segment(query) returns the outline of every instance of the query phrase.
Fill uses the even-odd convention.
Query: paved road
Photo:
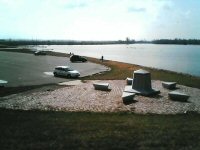
[[[32,54],[17,53],[11,52],[0,52],[0,80],[5,80],[9,83],[5,86],[10,86],[14,87],[16,86],[37,85],[53,83],[64,82],[71,80],[72,79],[61,78],[57,78],[53,76],[53,71],[55,67],[55,66],[62,65],[67,65],[79,71],[81,75],[81,77],[90,75],[101,72],[107,70],[107,68],[101,65],[96,64],[88,62],[86,63],[71,63],[68,58],[64,57],[46,56],[35,56]]]

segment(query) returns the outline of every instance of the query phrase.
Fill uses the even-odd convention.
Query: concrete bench
[[[94,83],[93,85],[95,89],[95,90],[99,90],[106,91],[111,90],[109,87],[109,83]]]
[[[133,79],[131,78],[126,78],[126,81],[127,85],[132,85]]]
[[[123,92],[122,97],[123,103],[127,103],[132,102],[135,95],[135,93]]]
[[[9,81],[1,80],[0,81],[0,86],[1,88],[5,86],[8,82]]]
[[[175,89],[176,87],[176,82],[162,82],[162,86],[167,89]]]
[[[189,96],[188,94],[187,96],[187,94],[175,91],[171,91],[173,92],[169,92],[168,95],[171,100],[178,101],[186,102],[188,100]]]

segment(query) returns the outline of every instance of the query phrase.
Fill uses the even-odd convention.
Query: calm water
[[[200,46],[190,45],[165,45],[143,44],[131,44],[129,45],[60,45],[42,46],[37,49],[45,49],[52,50],[58,52],[71,53],[98,58],[99,58],[103,55],[105,59],[113,60],[135,64],[151,67],[169,70],[179,72],[186,73],[197,76],[200,76]]]

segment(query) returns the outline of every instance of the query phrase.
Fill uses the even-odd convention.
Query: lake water
[[[197,76],[200,76],[200,46],[190,45],[168,45],[146,44],[137,44],[123,45],[118,44],[114,45],[60,45],[40,46],[36,48],[41,49],[45,49],[52,50],[56,52],[72,53],[80,55],[94,57],[99,58],[103,55],[105,59],[112,60],[129,63],[134,64],[162,69],[168,70],[185,73]]]

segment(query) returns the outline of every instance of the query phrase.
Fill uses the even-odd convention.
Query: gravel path
[[[0,107],[14,109],[20,109],[27,110],[36,109],[47,110],[78,111],[106,112],[131,111],[137,113],[146,113],[167,114],[186,113],[184,112],[193,111],[200,112],[200,89],[192,88],[180,85],[177,85],[177,91],[183,92],[191,96],[187,102],[183,102],[173,101],[168,98],[168,94],[169,90],[162,88],[161,81],[152,81],[152,87],[158,89],[162,92],[157,96],[153,97],[135,96],[135,102],[131,104],[127,105],[123,104],[121,97],[125,86],[125,80],[109,80],[107,81],[87,81],[81,84],[73,86],[66,86],[62,88],[54,90],[43,89],[30,91],[1,98],[0,99]],[[102,91],[94,90],[93,83],[96,82],[108,82],[113,90],[110,91]]]

